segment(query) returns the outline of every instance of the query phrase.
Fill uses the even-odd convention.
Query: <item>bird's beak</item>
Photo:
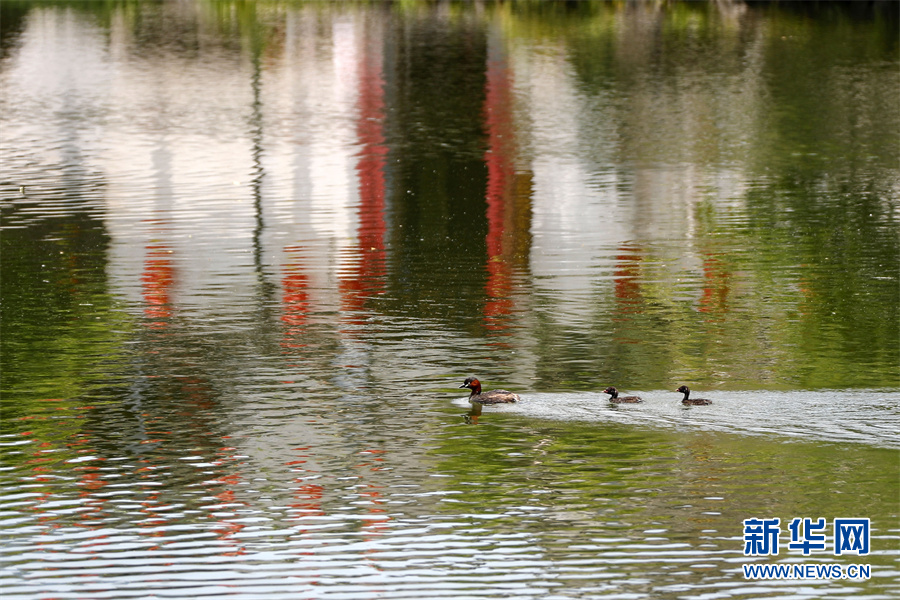
[[[466,388],[469,386],[465,383],[458,387],[461,388],[459,389]]]

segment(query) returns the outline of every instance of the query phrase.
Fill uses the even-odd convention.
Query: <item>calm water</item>
[[[0,3],[0,243],[2,247],[2,420],[0,424],[0,591],[5,599],[249,598],[897,598],[900,594],[900,89],[897,5],[596,3],[17,2]],[[742,564],[870,564],[869,580],[745,580]],[[468,374],[523,394],[522,403],[471,415],[459,385]],[[781,552],[769,558],[744,557],[743,520],[754,517],[782,519]],[[833,556],[833,518],[871,518],[871,554]],[[790,551],[787,525],[793,517],[827,518],[829,551]],[[608,384],[645,397],[643,406],[611,406],[601,392]],[[674,389],[683,382],[715,402],[709,407],[681,407]]]

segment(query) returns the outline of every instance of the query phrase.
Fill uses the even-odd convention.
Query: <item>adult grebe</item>
[[[690,389],[686,385],[682,385],[675,391],[685,394],[681,402],[685,405],[708,405],[712,403],[712,401],[708,399],[700,398],[689,398],[690,393]]]
[[[640,403],[644,401],[638,396],[628,396],[618,397],[618,390],[614,387],[610,386],[604,390],[604,393],[610,394],[609,402],[614,403]]]
[[[517,394],[504,390],[495,390],[484,392],[481,391],[481,385],[478,379],[474,377],[468,377],[459,388],[469,388],[471,391],[469,398],[470,403],[487,404],[514,403],[520,399]]]

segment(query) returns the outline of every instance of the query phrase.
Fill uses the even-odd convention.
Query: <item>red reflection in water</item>
[[[302,474],[293,481],[298,485],[291,490],[295,500],[289,504],[298,520],[311,516],[324,516],[325,512],[322,507],[322,500],[325,489],[318,483],[307,481],[311,475],[316,478],[317,472],[306,467],[311,456],[311,446],[303,446],[292,449],[297,452],[294,459],[285,463],[289,470]],[[308,531],[304,528],[298,528],[298,532],[303,533]],[[315,554],[311,550],[302,554]]]
[[[731,285],[731,273],[723,262],[711,254],[705,254],[703,262],[704,285],[699,303],[698,311],[709,313],[723,313],[728,311],[729,307],[728,301]]]
[[[167,326],[172,314],[172,302],[171,295],[175,280],[175,269],[172,257],[172,251],[170,245],[163,243],[146,245],[147,254],[144,263],[144,271],[142,277],[142,293],[145,304],[144,313],[147,318],[151,320],[149,327],[160,328]]]
[[[640,281],[642,256],[638,247],[628,244],[624,244],[619,249],[616,259],[616,269],[614,273],[614,294],[616,301],[617,313],[622,314],[640,313],[643,299]],[[616,320],[628,320],[621,317]]]
[[[299,516],[307,516],[311,514],[320,515],[324,514],[321,505],[324,490],[321,485],[314,483],[305,483],[302,477],[295,480],[298,485],[293,491],[293,496],[297,499],[289,504],[289,506],[303,513]]]
[[[74,441],[68,441],[63,444],[46,441],[38,443],[37,439],[31,440],[39,450],[31,454],[34,458],[24,461],[24,465],[52,463],[47,466],[31,467],[32,472],[53,474],[49,477],[39,475],[27,478],[29,481],[41,483],[54,481],[56,474],[66,467],[59,465],[60,455],[54,451],[65,445],[63,456],[70,457],[74,454],[76,458],[72,459],[66,458],[66,462],[75,462],[77,458],[90,456],[90,464],[80,464],[71,468],[72,473],[78,477],[76,484],[81,490],[78,495],[81,500],[77,512],[63,515],[52,509],[47,508],[46,503],[56,498],[52,492],[41,492],[40,495],[28,509],[37,514],[36,521],[51,528],[58,528],[65,525],[53,522],[64,518],[67,525],[91,529],[102,527],[98,520],[109,498],[96,495],[108,485],[109,481],[104,478],[100,465],[95,463],[105,461],[93,447],[84,447],[91,443],[85,433],[77,433]],[[60,399],[43,399],[49,402],[60,402],[65,401]],[[33,432],[24,432],[20,435],[33,435]]]
[[[614,272],[614,281],[615,315],[611,320],[621,322],[629,322],[635,314],[639,314],[643,309],[643,290],[641,284],[641,264],[643,260],[640,248],[629,244],[624,244],[619,248],[616,258],[616,268]],[[620,330],[615,337],[615,341],[622,344],[638,344],[640,340],[627,336]],[[628,331],[627,327],[624,331]]]
[[[240,473],[235,472],[218,478],[215,483],[221,485],[225,488],[212,496],[220,503],[209,507],[210,513],[222,512],[229,513],[234,511],[237,505],[246,509],[249,504],[237,501],[235,491],[241,485],[243,478]],[[227,517],[223,517],[218,519],[210,529],[218,534],[218,540],[228,540],[241,531],[246,525],[241,523],[236,523]],[[244,550],[240,542],[232,540],[236,548],[232,551],[221,552],[222,556],[234,556],[243,554]]]
[[[309,278],[305,272],[302,257],[302,249],[296,246],[292,246],[285,249],[291,258],[284,268],[284,275],[282,279],[282,299],[283,309],[281,320],[286,325],[282,346],[286,348],[296,348],[306,345],[300,341],[307,323],[310,305],[309,286]]]
[[[512,290],[511,266],[508,260],[509,251],[505,247],[507,222],[512,212],[515,195],[515,170],[514,159],[516,151],[513,111],[512,76],[505,59],[488,58],[487,67],[486,96],[484,109],[486,128],[488,135],[488,148],[485,154],[488,176],[486,197],[488,230],[486,238],[488,256],[486,294],[488,299],[484,307],[484,320],[486,328],[500,332],[505,329],[504,318],[512,312],[513,304],[510,294]]]
[[[185,416],[190,417],[199,425],[203,417],[217,406],[214,400],[214,393],[208,380],[193,376],[179,378],[181,395],[191,401],[185,405],[185,409],[178,414]],[[204,434],[201,430],[200,435]]]
[[[391,519],[383,505],[382,490],[384,486],[370,483],[366,488],[358,492],[360,498],[367,501],[366,508],[368,517],[363,528],[365,534],[363,539],[370,541],[383,534]],[[378,455],[386,451],[373,449],[364,451],[360,454],[374,455],[371,462],[364,462],[356,467],[375,472],[382,471],[384,458]],[[361,479],[365,478],[364,474]]]
[[[382,56],[375,37],[367,40],[367,49],[359,63],[357,137],[361,148],[356,168],[359,178],[359,222],[357,255],[358,263],[340,282],[343,320],[353,323],[364,322],[361,314],[366,298],[383,292],[385,269],[385,242],[386,224],[384,219],[385,201],[385,176],[384,171],[388,149],[384,142],[384,82],[382,74]]]

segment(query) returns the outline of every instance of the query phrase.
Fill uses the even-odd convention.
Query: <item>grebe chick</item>
[[[681,402],[685,405],[708,405],[713,404],[711,400],[703,398],[689,398],[690,393],[690,389],[686,385],[682,385],[675,391],[685,394]]]
[[[618,390],[614,387],[610,386],[604,390],[604,393],[610,394],[609,402],[618,404],[619,403],[640,403],[644,401],[638,396],[628,396],[618,397]]]
[[[469,398],[470,403],[487,404],[516,403],[519,399],[519,395],[505,390],[493,390],[482,393],[481,389],[481,385],[478,379],[474,377],[468,377],[460,387],[472,389]]]

